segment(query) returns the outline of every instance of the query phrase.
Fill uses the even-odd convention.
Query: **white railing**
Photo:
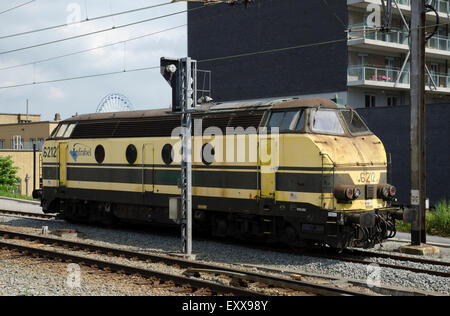
[[[399,30],[392,30],[389,32],[382,32],[372,27],[365,25],[349,25],[348,40],[368,39],[386,42],[407,45],[409,44],[409,33]]]
[[[426,45],[427,48],[431,48],[433,49],[450,51],[450,40],[447,38],[440,36],[433,36],[433,37],[429,39]]]
[[[396,69],[378,68],[374,67],[356,66],[350,66],[348,69],[348,78],[349,82],[362,81],[373,81],[393,83],[397,82],[397,79],[400,77],[399,83],[405,84],[409,84],[410,75],[408,71],[403,71],[401,74],[400,71]]]
[[[367,39],[405,45],[409,45],[409,33],[404,31],[398,30],[393,30],[389,32],[382,32],[378,30],[368,26],[364,25],[352,25],[349,27],[348,38],[350,40]],[[429,48],[446,51],[450,51],[450,39],[442,36],[435,35],[428,41],[426,47]]]
[[[449,14],[450,10],[449,5],[449,1],[447,0],[433,0],[432,4],[436,9],[438,12],[446,14]]]
[[[348,82],[371,81],[383,82],[390,83],[396,83],[398,79],[398,84],[410,84],[410,71],[405,71],[401,72],[397,69],[381,68],[365,66],[350,66],[348,69]],[[430,77],[427,73],[427,86],[434,90],[434,83],[437,88],[450,88],[450,76],[444,74],[440,74],[432,73]]]
[[[450,10],[449,1],[447,0],[433,0],[432,3],[432,4],[436,9],[438,12],[446,14],[449,14]],[[397,0],[397,3],[401,5],[410,6],[411,6],[411,0]]]
[[[397,3],[401,5],[411,6],[411,1],[409,0],[397,0]]]

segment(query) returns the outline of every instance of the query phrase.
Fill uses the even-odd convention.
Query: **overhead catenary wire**
[[[72,26],[73,25],[78,25],[83,23],[95,21],[108,18],[137,12],[147,10],[164,6],[172,4],[172,2],[168,2],[139,8],[110,14],[91,18],[86,17],[84,20],[73,22],[56,25],[51,26],[33,30],[23,32],[7,35],[0,35],[0,40],[14,37],[26,35],[55,29]],[[32,2],[37,0],[33,0]]]
[[[226,56],[219,57],[207,59],[199,60],[198,63],[224,60],[245,57],[266,54],[271,53],[275,53],[292,50],[304,48],[308,48],[318,46],[343,42],[347,42],[347,38],[333,40],[299,45],[281,48],[266,50],[262,50],[258,51]],[[6,86],[0,86],[0,90],[29,86],[68,81],[84,79],[113,75],[124,73],[140,72],[140,71],[160,69],[160,65],[154,66],[118,71],[97,74],[74,77],[64,78],[59,79],[25,83]]]
[[[342,42],[346,42],[348,38],[342,38],[340,39],[313,43],[273,49],[239,54],[219,57],[201,60],[198,61],[199,63],[217,61],[235,58],[258,55],[292,50],[317,46]],[[36,85],[84,79],[105,76],[149,70],[157,69],[161,66],[152,66],[148,67],[117,71],[90,75],[64,78],[59,79],[36,82],[35,81],[27,83],[4,86],[0,86],[0,89],[5,89]],[[102,47],[99,47],[94,48],[50,58],[39,62],[61,58],[100,48]],[[151,34],[147,34],[135,38],[105,45],[103,45],[104,47],[111,46],[126,42],[132,40],[152,35]],[[159,31],[154,33],[163,32],[172,29],[185,26],[187,24],[168,29]],[[34,65],[40,61],[27,63],[27,65]],[[199,7],[185,11],[188,11],[202,8],[204,7]],[[5,67],[8,68],[16,67],[24,65],[16,65],[18,66]],[[267,0],[270,2],[273,0]],[[371,30],[367,32],[373,31]]]
[[[6,13],[7,13],[16,9],[23,7],[36,1],[37,0],[32,0],[27,2],[16,6],[3,11],[0,11],[0,15]]]
[[[34,65],[55,60],[80,54],[96,50],[121,44],[137,40],[166,32],[177,29],[188,26],[187,24],[184,24],[164,29],[150,33],[120,41],[103,45],[97,46],[92,48],[81,50],[66,54],[56,56],[25,63],[8,66],[1,68],[0,67],[0,71],[8,70],[22,67]]]
[[[188,24],[184,24],[164,29],[154,32],[130,38],[120,41],[98,46],[65,54],[28,62],[20,64],[13,65],[0,68],[0,71],[8,70],[22,67],[34,65],[55,60],[76,55],[92,51],[99,49],[113,46],[127,42],[138,40],[147,37],[159,34],[170,31],[176,29],[188,26]],[[210,16],[200,21],[202,23],[206,20],[214,19],[216,17],[224,15],[226,13],[222,13]],[[196,9],[210,7],[218,3],[214,3],[209,5],[198,8]],[[265,0],[261,3],[269,3],[275,0]],[[192,22],[189,24],[196,24],[196,22]]]
[[[82,38],[87,36],[94,35],[110,31],[124,28],[144,23],[177,15],[185,13],[189,11],[197,10],[203,8],[201,7],[195,8],[176,12],[155,17],[126,24],[121,25],[119,26],[115,26],[105,29],[95,31],[65,38],[47,42],[42,43],[20,48],[4,51],[0,52],[0,55],[3,55],[21,51],[40,47],[67,41],[75,39]]]

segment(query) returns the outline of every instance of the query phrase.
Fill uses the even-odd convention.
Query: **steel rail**
[[[376,262],[374,261],[355,258],[345,257],[337,255],[314,255],[312,256],[323,258],[352,263],[364,264],[367,265],[376,264],[381,267],[394,269],[399,270],[404,270],[416,273],[426,274],[431,275],[443,277],[450,278],[450,272],[441,271],[418,268],[399,265],[382,263]],[[407,261],[409,260],[404,260]]]
[[[46,258],[62,260],[68,262],[73,262],[78,264],[97,268],[103,270],[107,270],[116,273],[122,273],[132,275],[139,275],[146,278],[155,278],[167,282],[172,282],[175,286],[182,287],[188,286],[196,290],[203,289],[209,289],[213,293],[228,294],[232,294],[240,296],[262,296],[262,294],[252,291],[235,287],[218,284],[208,281],[196,279],[170,274],[160,272],[147,269],[139,268],[127,265],[119,264],[91,258],[62,253],[55,251],[34,248],[0,241],[0,248],[17,251],[28,254],[37,255]]]
[[[0,215],[9,215],[25,217],[33,217],[43,219],[55,219],[57,215],[48,214],[44,214],[27,212],[18,211],[6,210],[0,210]]]
[[[355,255],[360,256],[380,258],[391,259],[399,261],[410,262],[433,265],[450,266],[450,262],[444,261],[433,260],[425,258],[419,258],[399,255],[386,253],[381,253],[377,252],[360,250],[356,249],[347,249],[343,252],[348,255]]]
[[[186,260],[182,258],[171,257],[162,255],[150,254],[119,249],[84,243],[34,235],[0,230],[0,236],[4,238],[17,239],[39,242],[43,244],[60,246],[113,256],[150,262],[161,262],[165,264],[188,269],[199,269],[213,271],[221,271],[227,274],[243,275],[241,279],[252,281],[257,280],[259,282],[271,285],[277,285],[282,288],[294,290],[322,296],[370,296],[370,295],[354,291],[322,285],[307,282],[251,272],[235,269],[194,261]]]

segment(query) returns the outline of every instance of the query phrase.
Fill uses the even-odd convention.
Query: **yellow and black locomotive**
[[[293,99],[280,101],[228,103],[204,105],[193,115],[194,125],[192,156],[193,162],[193,207],[194,231],[207,231],[215,236],[227,236],[296,245],[326,244],[332,247],[371,246],[395,235],[395,219],[402,219],[402,210],[391,205],[396,193],[395,187],[387,183],[388,164],[384,146],[354,110],[325,99]],[[115,220],[164,225],[177,225],[169,206],[172,200],[180,196],[179,184],[181,173],[179,138],[180,115],[164,110],[80,115],[61,122],[43,146],[42,188],[34,193],[40,197],[44,211],[50,213],[61,213],[65,218],[98,222],[109,222]]]

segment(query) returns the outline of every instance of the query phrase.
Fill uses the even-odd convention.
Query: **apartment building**
[[[381,0],[335,0],[319,1],[297,0],[256,0],[249,8],[223,5],[217,5],[188,12],[188,55],[199,60],[212,60],[199,63],[199,69],[212,70],[212,97],[217,101],[227,101],[265,98],[314,97],[338,98],[355,108],[396,106],[409,104],[409,64],[408,60],[409,44],[408,24],[411,14],[410,0],[395,0],[391,33],[378,32],[367,23],[374,4],[381,7]],[[433,4],[439,12],[441,26],[436,35],[427,42],[427,103],[450,103],[450,42],[448,25],[450,18],[449,0],[434,0]],[[428,24],[435,24],[434,13],[427,13]],[[203,4],[190,3],[189,8],[193,9]],[[222,57],[241,56],[233,58]]]
[[[381,0],[348,0],[348,104],[368,107],[381,106],[392,106],[409,104],[410,82],[409,43],[408,23],[411,13],[410,0],[396,0],[397,4],[393,6],[393,18],[391,31],[387,33],[378,31],[369,25],[372,11],[372,4],[381,5]],[[432,3],[439,13],[440,22],[436,35],[429,40],[426,46],[427,84],[427,104],[450,102],[450,67],[448,62],[450,58],[450,44],[448,24],[450,20],[449,1],[436,0]],[[435,14],[430,12],[427,16],[427,23],[431,25],[436,24]],[[433,27],[426,30],[431,31]]]

